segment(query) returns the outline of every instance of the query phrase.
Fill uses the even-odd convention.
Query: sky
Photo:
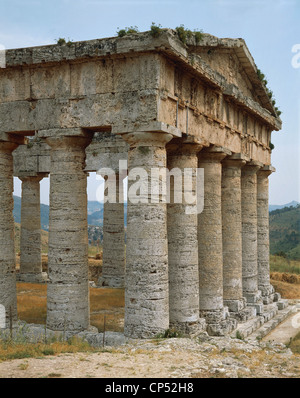
[[[0,44],[6,48],[14,48],[53,44],[61,37],[75,41],[115,36],[118,29],[136,25],[140,31],[149,31],[152,21],[166,28],[174,28],[182,24],[187,28],[200,30],[219,37],[244,38],[258,68],[266,75],[269,88],[273,91],[276,103],[282,112],[283,129],[279,132],[273,132],[271,141],[276,146],[272,153],[272,163],[277,171],[270,176],[270,204],[284,204],[294,200],[300,201],[300,159],[299,155],[300,113],[300,0],[50,0],[0,0]],[[88,190],[89,200],[96,200],[97,187],[101,183],[93,173],[88,179]],[[49,178],[41,181],[41,202],[49,204]],[[21,196],[21,185],[19,180],[15,178],[15,194]]]

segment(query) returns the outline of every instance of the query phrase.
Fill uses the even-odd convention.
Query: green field
[[[270,271],[273,272],[289,273],[294,274],[300,275],[300,261],[298,260],[292,260],[279,256],[271,255],[270,258]]]

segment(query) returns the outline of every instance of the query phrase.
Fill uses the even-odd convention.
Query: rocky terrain
[[[154,377],[171,378],[298,378],[300,374],[300,354],[293,354],[291,350],[282,344],[267,342],[246,341],[229,338],[216,338],[205,336],[195,339],[178,338],[168,339],[138,340],[117,348],[108,347],[97,352],[87,353],[66,354],[36,358],[7,361],[0,363],[0,378],[43,378],[47,377],[68,378],[85,378],[89,377],[106,378],[150,378]]]

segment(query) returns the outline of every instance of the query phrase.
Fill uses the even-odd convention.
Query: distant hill
[[[279,209],[270,212],[270,250],[271,254],[276,254],[280,253],[290,259],[296,260],[300,260],[300,203],[296,207],[292,206]]]
[[[270,250],[271,254],[282,253],[288,258],[296,260],[300,260],[300,204],[294,200],[285,206],[281,205],[270,205],[270,209],[274,209],[270,213]],[[88,223],[90,226],[101,227],[103,226],[103,204],[96,201],[88,201]],[[41,219],[42,229],[48,232],[49,226],[49,206],[47,205],[41,204]],[[14,214],[15,222],[20,224],[21,220],[21,198],[17,196],[14,196]],[[127,225],[127,203],[125,203],[125,225]],[[101,232],[92,230],[88,232],[91,240],[95,232]],[[102,239],[101,233],[98,238]]]
[[[97,211],[93,213],[88,215],[88,225],[99,226],[103,226],[103,208],[99,211]]]
[[[270,212],[275,210],[282,209],[286,207],[297,207],[300,203],[296,201],[293,201],[289,203],[284,205],[269,205],[269,210]]]
[[[102,203],[95,201],[88,201],[88,224],[95,226],[103,226],[103,211],[104,207]],[[49,229],[49,206],[41,203],[41,226],[43,230],[48,231]],[[16,223],[21,223],[21,198],[17,196],[14,196],[14,218]],[[125,203],[125,225],[127,225],[127,203]]]
[[[102,212],[103,210],[103,203],[97,202],[99,201],[88,201],[88,215],[90,215],[94,213],[99,211]]]

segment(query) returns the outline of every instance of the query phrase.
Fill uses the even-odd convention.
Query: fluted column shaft
[[[242,237],[243,274],[243,294],[249,304],[256,303],[260,300],[261,295],[258,289],[258,277],[257,254],[257,173],[260,167],[260,166],[253,162],[246,164],[242,170]]]
[[[103,237],[103,257],[102,276],[99,281],[99,286],[106,286],[120,288],[124,287],[125,280],[125,238],[124,215],[124,202],[120,203],[119,197],[120,193],[123,194],[122,186],[120,190],[119,184],[123,184],[123,179],[119,178],[118,173],[116,176],[116,203],[112,203],[108,202],[104,203]]]
[[[128,206],[126,259],[125,296],[125,335],[134,338],[148,338],[169,329],[169,299],[168,274],[167,212],[166,195],[166,181],[161,182],[163,192],[155,203],[151,203],[151,184],[157,187],[158,180],[151,175],[152,169],[162,168],[166,170],[166,143],[173,137],[168,133],[138,132],[131,134],[122,134],[122,136],[130,145],[128,157],[128,185],[129,189]],[[140,201],[133,201],[130,195],[138,179],[140,186]],[[146,178],[139,178],[134,176],[134,168],[141,168],[136,172],[146,173]]]
[[[234,157],[228,157],[222,163],[222,217],[223,257],[223,284],[224,304],[228,306],[229,310],[235,312],[239,311],[245,307],[243,296],[242,275],[242,225],[241,202],[241,168],[245,165],[245,161],[241,159],[234,159]]]
[[[49,236],[49,252],[48,259],[49,279],[47,295],[47,328],[58,331],[67,330],[76,332],[87,329],[89,325],[89,295],[88,272],[88,244],[87,221],[87,177],[84,171],[85,165],[85,147],[90,143],[90,138],[82,137],[53,137],[46,140],[51,147],[50,203]]]
[[[258,288],[261,290],[263,298],[266,304],[273,301],[274,287],[270,284],[269,241],[269,180],[268,178],[274,169],[272,171],[266,167],[259,170],[257,177],[257,210],[258,220],[257,225],[258,243],[257,247],[258,251]]]
[[[12,152],[19,145],[9,142],[0,142],[0,305],[5,308],[6,318],[6,324],[7,326],[11,313],[13,320],[17,320],[17,305],[16,282],[16,265],[15,250],[14,227],[13,206],[14,208],[13,195],[13,159]]]
[[[199,261],[199,275],[200,281],[199,285],[200,307],[200,316],[205,318],[208,325],[208,333],[218,335],[226,333],[230,331],[234,323],[230,324],[225,321],[227,316],[223,301],[223,264],[222,241],[222,220],[221,197],[221,186],[222,168],[221,161],[231,152],[218,147],[199,152],[199,168],[204,168],[204,210],[198,217],[198,239]]]
[[[170,314],[170,326],[188,335],[192,335],[204,329],[205,320],[199,320],[199,279],[197,227],[198,228],[197,200],[194,204],[187,203],[186,199],[186,194],[196,196],[197,192],[197,179],[198,158],[197,154],[203,147],[199,145],[185,144],[181,144],[179,147],[175,146],[168,149],[168,171],[177,168],[181,171],[182,183],[175,180],[170,182],[170,202],[167,207],[168,215],[168,242],[169,264],[169,292]],[[182,203],[174,203],[174,191],[182,195]],[[191,178],[191,183],[188,187],[185,183],[185,177]],[[204,187],[198,187],[200,190]]]
[[[38,176],[20,177],[22,184],[21,220],[21,228],[20,249],[21,253],[20,262],[20,273],[18,276],[18,280],[26,282],[42,282],[46,280],[46,275],[42,273],[41,242],[41,227],[40,204],[40,182],[44,176],[39,174]]]

